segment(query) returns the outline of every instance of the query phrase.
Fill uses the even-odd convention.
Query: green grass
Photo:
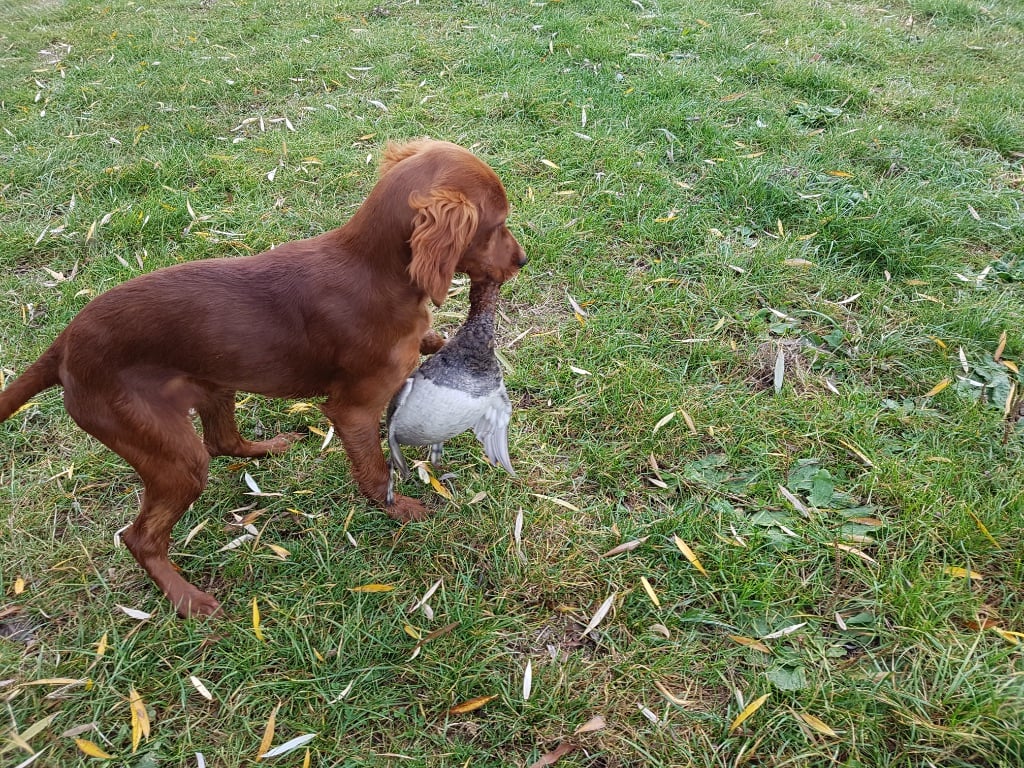
[[[341,450],[312,435],[283,456],[243,463],[215,460],[208,489],[178,526],[172,552],[189,579],[221,598],[231,618],[212,623],[179,621],[112,534],[136,514],[139,486],[128,466],[73,425],[54,389],[0,427],[0,695],[6,700],[2,764],[93,765],[73,739],[88,739],[126,765],[251,765],[276,707],[274,744],[316,732],[308,746],[266,763],[341,766],[527,766],[565,741],[577,747],[558,766],[1020,766],[1024,756],[1024,634],[1024,431],[1005,409],[1024,384],[1012,364],[1024,365],[1024,12],[1019,3],[923,0],[882,4],[799,2],[381,3],[206,0],[202,2],[3,2],[0,41],[0,365],[5,380],[22,372],[91,296],[142,272],[189,259],[246,254],[342,224],[371,187],[382,143],[428,135],[470,145],[502,175],[530,264],[503,292],[499,334],[515,409],[510,438],[517,480],[486,466],[470,434],[449,444],[455,503],[408,483],[438,511],[428,522],[400,528],[357,495]],[[328,426],[316,410],[253,397],[238,406],[239,423],[250,435]],[[243,472],[280,497],[257,498],[259,539],[223,550],[241,531],[233,515],[251,503]],[[145,702],[153,729],[132,754],[131,689]],[[437,313],[437,325],[452,331],[465,313],[464,291]],[[439,579],[431,616],[406,609]],[[480,695],[497,697],[470,714],[451,714],[451,707]],[[729,728],[746,705],[767,693],[765,703],[738,728]],[[593,632],[582,631],[613,592],[612,610]],[[698,554],[705,576],[678,551],[676,535]],[[413,655],[416,639],[459,622]],[[533,668],[533,695],[521,695],[526,663]],[[805,518],[784,496],[780,485],[811,509]],[[601,554],[637,538],[637,548],[610,558]],[[785,363],[781,392],[773,387],[780,349]],[[364,584],[389,584],[390,592],[352,592]],[[595,714],[605,727],[575,734]],[[118,606],[153,613],[141,623]],[[252,628],[255,598],[263,640]],[[522,512],[521,548],[512,534]],[[576,318],[567,294],[588,313]]]

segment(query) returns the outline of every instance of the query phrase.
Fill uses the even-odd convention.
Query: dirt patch
[[[776,373],[780,366],[783,381],[791,385],[799,393],[820,389],[817,376],[812,375],[811,368],[813,351],[803,341],[796,339],[777,339],[764,342],[758,346],[749,362],[749,372],[746,378],[747,383],[758,391],[774,390]]]

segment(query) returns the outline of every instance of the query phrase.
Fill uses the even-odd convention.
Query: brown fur
[[[455,271],[467,273],[472,280],[510,280],[527,259],[505,223],[509,211],[505,191],[493,170],[466,150],[451,144],[425,140],[386,147],[379,181],[350,221],[338,229],[249,257],[189,262],[137,277],[93,299],[33,364],[0,395],[0,422],[41,390],[61,384],[67,411],[78,425],[133,465],[145,486],[139,515],[122,537],[135,558],[182,615],[211,615],[221,610],[217,600],[188,583],[169,562],[168,551],[173,526],[206,485],[210,455],[250,457],[282,452],[298,436],[286,433],[258,443],[241,438],[234,419],[235,394],[238,390],[276,397],[327,397],[321,408],[333,423],[351,461],[353,477],[363,495],[384,506],[388,476],[378,428],[383,410],[423,354],[437,351],[444,341],[432,330],[428,301],[441,305]],[[400,521],[421,520],[427,513],[420,501],[399,495],[386,512]],[[202,439],[192,427],[190,408],[201,417]]]

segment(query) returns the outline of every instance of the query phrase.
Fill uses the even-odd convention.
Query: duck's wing
[[[407,479],[410,473],[397,438],[395,424],[397,420],[396,415],[401,419],[401,410],[413,389],[414,377],[409,377],[399,392],[393,399],[388,409],[388,438],[391,468],[397,469],[403,479]]]
[[[503,384],[499,391],[495,393],[481,418],[474,427],[474,433],[482,445],[486,455],[492,464],[500,464],[512,477],[517,476],[511,463],[508,447],[508,427],[511,415],[511,404]]]

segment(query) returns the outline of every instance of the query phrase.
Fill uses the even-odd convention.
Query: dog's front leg
[[[420,341],[419,352],[423,355],[434,354],[443,347],[445,340],[438,332],[433,329],[429,329],[423,336]]]
[[[322,409],[334,425],[351,463],[353,477],[363,495],[382,506],[390,517],[402,522],[418,521],[426,518],[430,514],[421,501],[395,493],[392,504],[387,504],[387,495],[389,470],[381,448],[380,421],[384,406],[368,408],[364,406],[354,406],[338,397],[332,396],[322,405]]]

